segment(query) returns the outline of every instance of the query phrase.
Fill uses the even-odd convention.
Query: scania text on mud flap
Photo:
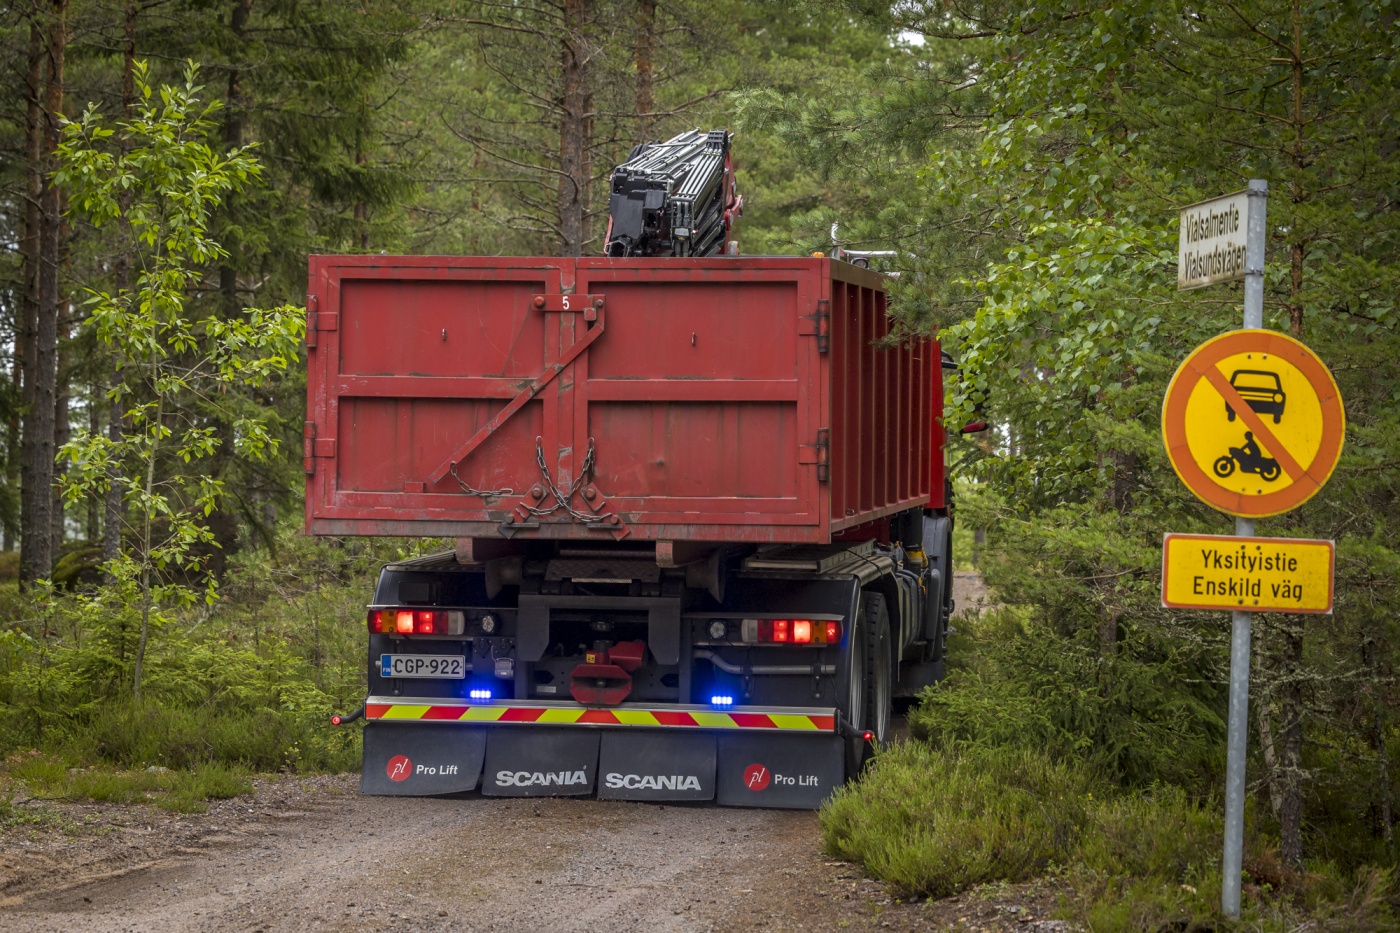
[[[944,468],[943,373],[952,363],[933,340],[892,340],[882,275],[833,258],[713,257],[532,258],[315,256],[310,265],[308,417],[304,432],[308,530],[317,534],[449,536],[455,549],[384,566],[367,610],[367,677],[362,791],[374,794],[596,795],[608,799],[713,801],[730,806],[817,807],[888,737],[893,697],[912,695],[941,676],[950,594],[952,517]]]

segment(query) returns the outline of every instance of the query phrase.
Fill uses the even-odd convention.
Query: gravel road
[[[934,903],[901,903],[856,867],[824,857],[816,813],[622,803],[588,799],[412,798],[360,797],[354,775],[260,778],[252,795],[212,803],[207,813],[179,816],[148,806],[18,800],[37,820],[0,831],[0,931],[95,931],[448,931],[676,931],[989,930],[1052,933],[1066,929],[1062,922],[1042,920],[1053,905],[1053,894],[1035,887],[1000,887]]]
[[[581,799],[377,798],[357,796],[353,777],[341,776],[261,780],[254,795],[212,804],[208,813],[177,817],[147,806],[63,804],[58,825],[13,828],[0,836],[0,930],[45,931],[423,931],[583,931],[920,930],[1059,930],[1060,924],[1034,922],[1047,907],[1044,895],[1033,890],[999,890],[936,903],[901,904],[855,867],[823,857],[816,813],[649,805]]]

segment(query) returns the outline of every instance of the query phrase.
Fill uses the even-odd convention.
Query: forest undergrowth
[[[101,588],[45,591],[38,600],[20,594],[12,582],[0,589],[0,604],[8,620],[0,639],[0,804],[18,797],[153,803],[178,811],[200,810],[206,801],[248,792],[253,773],[340,772],[359,767],[359,729],[330,726],[331,713],[355,708],[364,694],[362,610],[379,565],[406,552],[394,541],[314,539],[289,530],[279,535],[273,547],[246,547],[230,557],[228,575],[214,602],[164,612],[155,624],[146,657],[145,689],[139,701],[132,694],[132,670],[139,629],[134,613]]]
[[[959,617],[949,645],[950,673],[909,712],[910,737],[877,755],[860,779],[837,792],[820,814],[827,853],[860,864],[904,897],[939,899],[977,889],[994,892],[1006,885],[1048,879],[1059,892],[1059,916],[1092,931],[1235,930],[1400,930],[1400,896],[1393,861],[1346,805],[1366,796],[1346,772],[1332,770],[1314,791],[1316,850],[1327,854],[1308,859],[1302,871],[1291,871],[1280,861],[1277,825],[1252,797],[1247,808],[1242,915],[1237,924],[1220,918],[1224,740],[1209,705],[1186,701],[1171,678],[1182,673],[1154,655],[1147,637],[1123,645],[1113,658],[1048,632],[1024,606],[1003,606]]]

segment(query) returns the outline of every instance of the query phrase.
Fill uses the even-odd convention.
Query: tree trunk
[[[584,239],[584,215],[586,211],[584,173],[586,142],[585,133],[588,94],[586,87],[587,54],[584,31],[590,9],[591,0],[564,0],[563,9],[564,27],[560,39],[561,89],[559,121],[559,161],[560,173],[557,194],[561,256],[578,256],[582,254]]]
[[[1304,660],[1303,626],[1286,616],[1281,630],[1279,711],[1281,720],[1280,753],[1282,796],[1280,811],[1280,857],[1286,867],[1299,872],[1302,867],[1303,852],[1301,835],[1303,782],[1304,776],[1302,759],[1304,702],[1302,680]],[[1301,0],[1294,0],[1292,7],[1293,42],[1291,59],[1294,142],[1291,155],[1294,169],[1291,199],[1296,208],[1309,199],[1302,181],[1309,159],[1305,137],[1307,124],[1303,109],[1303,80],[1306,63],[1303,55]],[[1302,336],[1304,322],[1303,291],[1307,242],[1299,230],[1290,252],[1290,330],[1294,336]]]
[[[65,300],[60,303],[56,333],[56,369],[54,435],[55,455],[71,438],[71,426],[69,419],[71,400],[69,383],[71,363],[68,341],[71,329],[71,308]],[[52,551],[54,562],[58,560],[66,536],[65,519],[65,504],[61,489],[62,474],[56,464],[52,500]],[[60,225],[60,268],[66,267],[68,259],[67,243],[71,229],[66,220]],[[60,207],[60,216],[66,215],[66,197]]]
[[[637,125],[635,144],[647,142],[651,137],[655,106],[653,89],[656,16],[656,0],[638,0],[636,23],[637,35],[634,50],[634,59],[636,74],[635,99],[635,110]]]
[[[224,111],[224,141],[227,148],[235,148],[243,145],[245,117],[242,64],[247,26],[251,11],[252,0],[234,0],[230,18],[230,27],[234,40],[229,71]],[[237,288],[237,260],[238,244],[235,237],[221,237],[221,244],[228,253],[219,268],[219,279],[223,313],[230,318],[238,314],[242,308]],[[226,217],[233,217],[235,202],[231,192],[224,200],[223,210]]]
[[[367,252],[369,248],[369,229],[368,225],[369,209],[368,203],[363,197],[356,201],[353,211],[358,248],[363,252]],[[363,166],[367,161],[367,156],[364,150],[362,125],[356,129],[354,160],[356,166]],[[365,119],[363,101],[361,107],[361,122]]]
[[[32,409],[35,370],[38,362],[32,357],[36,349],[35,334],[37,326],[39,249],[41,226],[43,127],[42,97],[43,89],[43,35],[37,16],[30,23],[26,85],[26,164],[24,225],[20,241],[23,282],[15,331],[14,379],[23,411]],[[21,535],[32,526],[31,510],[25,492],[33,488],[28,449],[21,437],[27,437],[28,418],[24,419],[25,434],[21,436],[19,415],[17,411],[11,418],[10,443],[12,447],[11,472],[18,466],[22,493],[20,521]],[[11,550],[13,545],[7,528],[5,550]],[[27,567],[21,567],[21,583],[26,582]]]
[[[1264,675],[1263,649],[1265,632],[1264,627],[1256,627],[1258,635],[1255,651],[1254,675],[1252,687],[1253,697],[1251,701],[1256,713],[1262,755],[1265,768],[1265,782],[1271,811],[1276,819],[1280,819],[1283,805],[1283,792],[1279,757],[1272,724],[1272,706]]]
[[[38,252],[38,304],[33,346],[27,352],[33,363],[32,404],[25,417],[23,455],[29,481],[22,490],[29,523],[22,529],[21,583],[30,583],[51,576],[53,563],[52,543],[55,418],[57,369],[57,337],[60,300],[58,274],[61,223],[59,191],[44,181],[40,202],[40,222]],[[43,107],[43,171],[46,175],[55,169],[53,154],[58,142],[58,114],[62,111],[67,0],[51,0]]]
[[[1370,683],[1367,691],[1372,709],[1371,719],[1370,740],[1377,764],[1377,797],[1376,807],[1380,834],[1386,850],[1394,858],[1393,802],[1386,735],[1389,717],[1381,686],[1385,682],[1380,666],[1380,649],[1374,637],[1367,637],[1362,646],[1362,660],[1370,675]]]
[[[1280,860],[1289,868],[1300,872],[1303,858],[1301,834],[1303,779],[1303,687],[1299,677],[1303,667],[1303,630],[1301,625],[1290,621],[1282,630],[1281,668],[1286,674],[1279,692],[1281,717],[1280,756],[1282,790],[1280,812]]]
[[[103,533],[103,558],[105,562],[115,561],[120,553],[122,540],[123,506],[120,465],[115,463],[110,466],[108,475],[110,486],[105,498],[105,517]],[[136,0],[127,0],[124,10],[123,64],[121,90],[123,117],[130,121],[135,103],[134,73],[137,14]],[[118,293],[130,288],[130,259],[127,253],[131,241],[126,213],[130,205],[130,194],[124,193],[118,197],[122,215],[118,220],[121,246],[115,268],[115,286]],[[108,412],[108,436],[115,449],[123,439],[122,424],[123,411],[121,402],[115,399],[110,402]],[[121,384],[120,361],[114,355],[111,363],[110,386],[113,391]],[[130,149],[129,141],[124,140],[122,145],[124,152]],[[106,580],[109,584],[116,581],[109,573]]]
[[[133,698],[139,704],[142,698],[144,661],[149,639],[150,620],[154,605],[151,576],[152,568],[151,552],[153,537],[153,517],[150,507],[145,507],[140,541],[141,553],[140,596],[141,616],[138,645],[133,668]],[[145,502],[150,503],[155,483],[154,475],[159,445],[159,432],[152,435],[145,465]],[[163,397],[158,397],[153,425],[162,424],[164,416]],[[158,382],[156,368],[153,363],[151,376],[153,385]]]
[[[87,410],[88,422],[87,429],[90,436],[98,436],[102,428],[102,407],[101,400],[104,388],[94,383],[88,386],[88,399]],[[94,496],[88,498],[86,503],[85,526],[85,540],[89,545],[100,540],[102,503]]]

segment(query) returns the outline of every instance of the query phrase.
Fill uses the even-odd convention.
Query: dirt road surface
[[[16,931],[268,931],[659,931],[1016,930],[1039,933],[1064,930],[1062,923],[1041,920],[1052,904],[1035,889],[998,890],[935,903],[900,903],[855,867],[823,857],[816,813],[649,805],[578,799],[509,800],[474,797],[425,799],[360,797],[353,776],[261,780],[254,795],[214,803],[205,814],[177,816],[146,806],[61,804],[58,825],[17,827],[0,836],[0,929]]]
[[[1066,924],[1049,919],[1054,893],[1035,887],[1000,887],[938,902],[903,903],[852,865],[824,856],[817,813],[621,803],[585,799],[413,798],[361,797],[354,775],[260,778],[253,794],[212,803],[205,814],[175,815],[151,806],[16,800],[20,811],[36,817],[0,832],[0,931],[137,931],[141,933],[239,931],[499,931],[505,933],[588,931],[702,933],[706,931],[976,930],[1063,933]]]

